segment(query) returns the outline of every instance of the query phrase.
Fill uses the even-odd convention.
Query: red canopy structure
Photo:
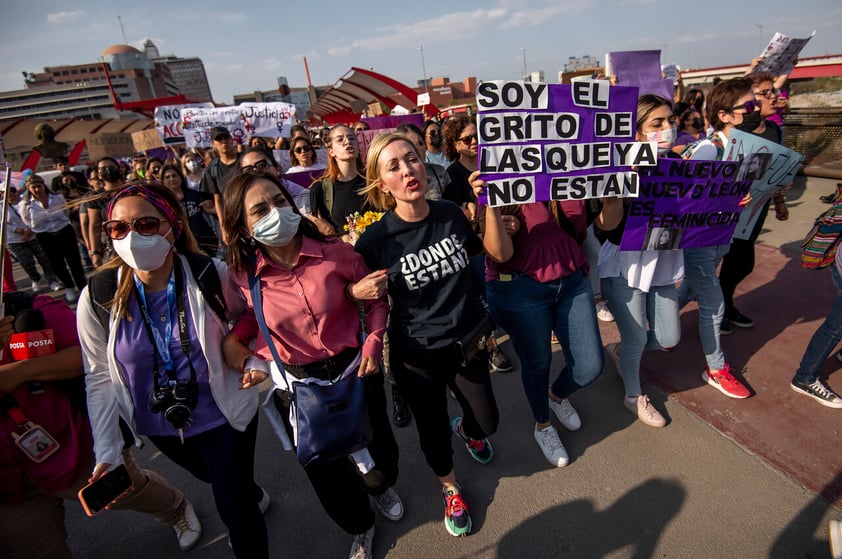
[[[390,109],[399,105],[410,111],[419,109],[416,103],[418,93],[411,88],[387,76],[369,70],[353,67],[324,93],[310,109],[309,114],[323,120],[329,124],[335,124],[343,122],[349,123],[359,119],[360,115],[365,112],[371,103],[380,102]],[[426,105],[422,108],[428,117],[438,114],[439,110],[433,105]]]

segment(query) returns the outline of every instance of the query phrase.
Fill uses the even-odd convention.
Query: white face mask
[[[197,161],[193,160],[188,160],[185,164],[186,167],[189,172],[194,172],[198,170],[199,170],[199,165]]]
[[[159,234],[145,236],[131,230],[124,239],[112,240],[112,245],[115,251],[126,264],[135,270],[148,272],[156,270],[162,267],[168,255],[172,249],[172,244],[163,236]]]
[[[289,243],[297,233],[301,217],[298,213],[294,212],[291,206],[285,206],[272,208],[269,213],[254,224],[252,235],[254,239],[262,244],[269,246],[283,246]]]
[[[646,133],[647,141],[653,142],[657,142],[658,146],[658,152],[662,155],[668,152],[673,146],[676,136],[676,129],[674,126],[669,129]]]

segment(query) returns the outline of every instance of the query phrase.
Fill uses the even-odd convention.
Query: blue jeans
[[[838,291],[832,307],[825,320],[816,331],[808,344],[794,379],[809,384],[818,379],[820,368],[842,338],[842,282],[834,264],[831,268],[833,281]]]
[[[729,249],[729,244],[720,246],[684,249],[685,277],[678,290],[679,309],[684,307],[689,301],[695,299],[699,305],[698,318],[698,328],[702,347],[709,369],[714,371],[722,369],[725,364],[725,357],[720,344],[720,326],[724,316],[724,300],[716,270],[718,264]]]
[[[652,286],[648,293],[629,286],[627,281],[621,277],[603,278],[603,291],[608,301],[621,335],[620,350],[620,372],[627,396],[637,396],[642,393],[639,372],[643,350],[674,347],[680,340],[681,333],[678,302],[678,292],[674,285],[660,286]]]
[[[551,387],[553,394],[560,398],[566,398],[598,377],[604,365],[604,358],[591,287],[581,269],[569,276],[542,284],[524,275],[517,275],[510,281],[495,280],[487,284],[487,293],[491,314],[510,336],[521,363],[521,376],[525,394],[536,422],[545,423],[549,421],[548,389],[552,357],[551,332],[555,333],[564,352],[565,365]]]

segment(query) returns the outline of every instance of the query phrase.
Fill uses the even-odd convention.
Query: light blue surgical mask
[[[254,239],[264,245],[271,246],[283,246],[289,243],[294,237],[297,232],[301,218],[300,214],[296,213],[290,206],[272,208],[269,213],[255,223],[253,227],[252,235]]]

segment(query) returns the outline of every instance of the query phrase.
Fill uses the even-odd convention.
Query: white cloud
[[[328,47],[329,56],[342,56],[348,54],[352,48],[375,51],[383,49],[390,49],[416,43],[433,42],[439,39],[450,41],[457,36],[462,40],[479,35],[507,17],[507,10],[499,8],[485,10],[481,9],[466,12],[456,12],[421,21],[411,21],[385,26],[375,30],[372,37],[353,41],[347,45]]]
[[[63,11],[61,12],[49,13],[46,17],[48,23],[53,24],[59,24],[77,22],[83,13],[82,11]]]
[[[263,68],[270,69],[276,69],[280,67],[282,63],[280,59],[273,57],[266,59],[262,60],[260,63]]]

